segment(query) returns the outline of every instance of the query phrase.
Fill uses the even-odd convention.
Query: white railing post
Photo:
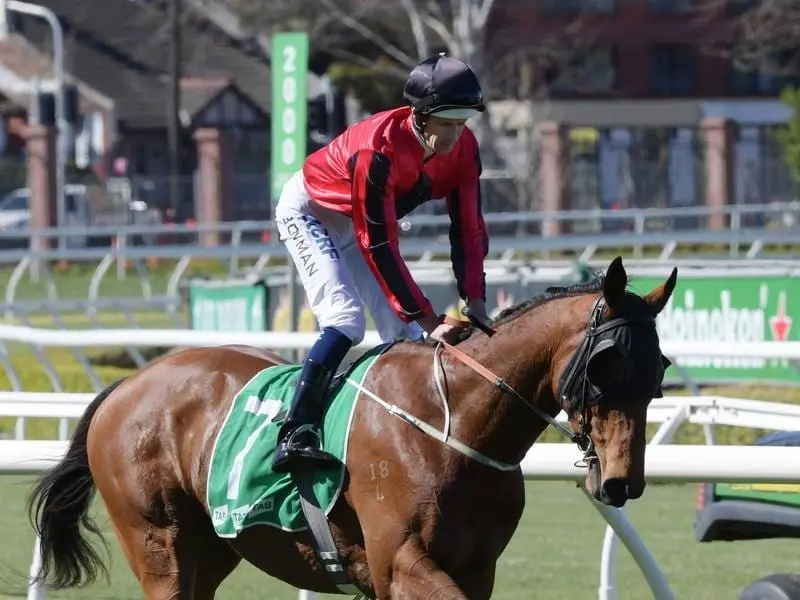
[[[674,600],[674,596],[664,575],[657,563],[642,539],[621,510],[607,506],[595,501],[584,487],[580,487],[592,505],[596,509],[626,546],[635,560],[646,580],[656,600]]]
[[[29,582],[27,591],[26,600],[44,600],[46,596],[46,586],[42,585],[37,581],[41,568],[41,548],[38,534],[35,539],[32,562],[29,571]]]

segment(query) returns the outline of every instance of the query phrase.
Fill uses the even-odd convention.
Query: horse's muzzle
[[[593,489],[593,494],[596,499],[604,504],[619,508],[625,505],[628,500],[635,500],[642,496],[645,488],[644,482],[639,483],[631,481],[625,478],[608,478],[599,486]]]

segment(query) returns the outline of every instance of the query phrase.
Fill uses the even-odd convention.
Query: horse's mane
[[[549,286],[544,293],[518,303],[501,311],[492,322],[493,326],[511,321],[535,308],[554,300],[574,296],[602,292],[605,276],[602,274],[597,274],[592,280],[567,286]],[[473,326],[468,326],[459,337],[459,342],[466,340],[478,329]]]

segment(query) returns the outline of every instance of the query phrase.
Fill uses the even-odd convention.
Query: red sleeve
[[[411,322],[426,314],[433,314],[432,306],[412,277],[399,252],[398,237],[398,224],[396,215],[392,167],[390,160],[386,155],[369,150],[361,150],[352,156],[349,162],[352,184],[352,211],[356,240],[371,271],[376,278],[395,312],[403,322]]]
[[[449,234],[451,246],[451,259],[460,297],[464,299],[481,299],[485,301],[486,292],[485,285],[484,260],[488,252],[488,237],[482,213],[480,185],[479,180],[482,169],[480,155],[477,141],[468,129],[462,135],[467,136],[465,147],[462,152],[462,167],[459,171],[462,175],[461,181],[447,197],[447,204],[451,222]]]

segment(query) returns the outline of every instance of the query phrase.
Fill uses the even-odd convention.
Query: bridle
[[[560,423],[552,416],[535,405],[532,400],[526,398],[504,380],[454,346],[446,342],[438,342],[456,358],[493,384],[502,391],[513,396],[521,401],[539,417],[577,445],[583,454],[582,465],[591,467],[598,459],[591,437],[588,410],[603,398],[603,392],[590,383],[587,371],[591,358],[615,343],[617,330],[634,323],[651,323],[655,328],[655,318],[648,315],[625,317],[615,317],[607,321],[603,320],[603,313],[606,303],[602,294],[595,303],[589,318],[584,338],[570,359],[560,379],[556,394],[562,409],[570,416],[577,413],[579,418],[579,431],[573,431]],[[496,332],[478,319],[466,308],[461,312],[477,327],[490,336]]]
[[[350,376],[346,380],[363,394],[378,403],[391,414],[481,464],[503,471],[511,471],[517,469],[520,463],[505,463],[486,456],[450,436],[450,411],[446,393],[442,386],[441,352],[445,350],[502,391],[518,399],[540,418],[576,444],[584,455],[575,466],[588,467],[590,475],[599,481],[600,474],[599,460],[590,436],[588,409],[603,399],[603,392],[589,381],[587,369],[592,357],[612,346],[620,347],[615,341],[632,323],[648,323],[655,327],[655,318],[650,316],[617,317],[603,321],[603,310],[606,305],[602,295],[595,303],[587,325],[585,337],[572,356],[560,379],[556,394],[562,408],[568,415],[579,414],[579,430],[575,432],[560,423],[521,394],[503,379],[456,347],[444,341],[437,341],[433,360],[434,380],[445,411],[444,426],[438,428],[409,413],[404,409],[381,398]],[[475,317],[466,306],[462,313],[478,328],[491,337],[496,331]],[[670,361],[662,356],[662,363],[666,369]],[[660,385],[655,395],[660,395]]]

